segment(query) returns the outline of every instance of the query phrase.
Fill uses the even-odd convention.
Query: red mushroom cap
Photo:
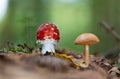
[[[58,30],[56,25],[51,23],[43,23],[45,24],[41,24],[38,29],[37,31],[37,35],[36,36],[37,40],[42,40],[49,39],[53,39],[58,41],[60,39],[59,34],[59,30]]]

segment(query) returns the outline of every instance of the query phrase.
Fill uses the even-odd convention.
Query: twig
[[[111,33],[111,34],[116,40],[120,42],[120,36],[117,32],[116,34],[116,31],[113,31],[115,30],[106,23],[107,22],[102,21],[101,20],[100,25],[104,28],[110,33]]]

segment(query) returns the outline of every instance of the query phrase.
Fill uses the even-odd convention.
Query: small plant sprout
[[[80,35],[76,38],[76,39],[74,43],[77,45],[84,45],[84,62],[85,62],[83,66],[86,67],[88,67],[89,63],[90,63],[89,58],[89,45],[94,44],[99,42],[99,40],[97,36],[91,33],[84,33]]]
[[[52,54],[52,52],[55,52],[55,46],[59,40],[60,39],[59,34],[59,30],[58,30],[56,25],[51,23],[43,23],[45,24],[41,24],[38,29],[36,35],[36,39],[37,39],[36,43],[42,45],[42,49],[41,52],[43,55],[48,54]]]

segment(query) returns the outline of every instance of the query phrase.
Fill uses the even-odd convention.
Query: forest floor
[[[70,62],[69,61],[62,58],[48,55],[44,56],[40,55],[40,52],[38,51],[34,51],[33,53],[29,54],[21,52],[15,53],[10,51],[5,53],[0,53],[0,79],[120,79],[120,68],[117,67],[112,64],[111,63],[110,61],[102,57],[97,56],[93,55],[90,55],[90,62],[91,60],[89,67],[87,68],[76,67]],[[64,53],[69,56],[71,56],[77,59],[78,60],[83,58],[82,54],[79,54],[75,52],[68,50],[57,50],[56,53]]]

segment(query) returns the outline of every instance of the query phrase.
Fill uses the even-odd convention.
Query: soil
[[[43,56],[39,53],[41,52],[35,50],[33,53],[29,54],[21,52],[19,52],[15,53],[10,51],[5,53],[0,53],[0,79],[120,79],[120,68],[115,66],[108,60],[102,57],[101,57],[94,55],[90,55],[90,64],[88,68],[83,68],[74,66],[71,62],[62,58],[49,55]],[[82,53],[79,53],[68,50],[62,49],[64,50],[56,50],[56,53],[65,53],[66,55],[71,56],[78,60],[82,59],[83,57]]]

